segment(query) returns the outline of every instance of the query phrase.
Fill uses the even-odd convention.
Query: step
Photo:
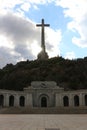
[[[67,107],[63,108],[65,107],[55,108],[37,108],[23,107],[11,107],[7,108],[4,108],[0,109],[0,114],[87,114],[87,107]]]

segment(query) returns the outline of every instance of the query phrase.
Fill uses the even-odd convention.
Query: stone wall
[[[80,106],[87,106],[87,90],[79,90],[75,91],[65,91],[61,93],[56,93],[56,107],[60,106],[64,106],[64,105],[69,107]],[[66,100],[67,103],[66,104],[64,103]]]
[[[23,92],[19,91],[15,91],[5,90],[0,90],[0,106],[3,107],[16,106],[16,107],[19,106],[27,106],[32,107],[32,94],[30,93],[26,93],[22,91]]]
[[[18,106],[23,107],[41,107],[41,101],[43,97],[46,98],[47,102],[47,107],[72,107],[87,106],[87,90],[70,91],[63,91],[55,92],[55,88],[54,91],[50,89],[45,89],[45,88],[43,89],[38,89],[40,90],[36,89],[38,90],[35,89],[31,92],[27,91],[29,92],[21,91],[16,91],[4,90],[0,90],[0,107],[9,107],[11,106],[20,107]]]

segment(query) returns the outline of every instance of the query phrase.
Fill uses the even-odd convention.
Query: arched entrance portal
[[[41,107],[47,107],[47,98],[46,97],[42,97],[41,100]]]
[[[63,98],[63,102],[64,106],[67,106],[65,107],[69,106],[69,101],[68,96],[64,96]]]
[[[11,95],[9,98],[9,106],[12,106],[10,107],[14,106],[14,96]]]
[[[85,97],[85,104],[87,107],[87,95],[85,95],[84,99]]]
[[[21,107],[24,107],[25,105],[25,97],[23,96],[21,96],[19,100],[20,102],[19,103]]]
[[[3,107],[4,105],[4,96],[2,95],[0,95],[0,107]]]
[[[74,96],[74,106],[79,106],[79,96],[75,95],[77,96]]]

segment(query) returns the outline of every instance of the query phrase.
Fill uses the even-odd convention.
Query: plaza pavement
[[[69,115],[57,114],[53,115],[55,114],[50,115],[52,114],[47,115],[46,113],[46,115],[42,114],[44,115],[39,114],[33,115],[35,114],[18,114],[20,115],[14,114],[0,114],[0,130],[87,130],[87,114],[81,114],[75,115],[77,114],[73,115],[75,114]]]

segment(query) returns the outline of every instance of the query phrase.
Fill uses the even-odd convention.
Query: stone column
[[[25,106],[27,106],[32,107],[32,103],[33,105],[32,100],[33,102],[32,98],[32,94],[30,94],[26,93]]]
[[[55,103],[55,101],[53,99],[53,95],[51,94],[48,95],[47,93],[48,97],[46,97],[47,99],[47,106],[49,107],[53,107]],[[53,103],[54,103],[54,104],[53,105]]]
[[[17,95],[19,94],[15,95],[14,100],[14,106],[18,107],[19,105],[19,95]]]
[[[56,107],[61,106],[63,106],[63,102],[61,94],[56,94]]]
[[[71,93],[69,96],[69,105],[70,107],[74,106],[73,99],[73,95]]]
[[[9,94],[7,93],[5,94],[4,95],[4,105],[5,107],[9,107]]]
[[[84,107],[85,105],[85,96],[86,95],[82,94],[82,101]]]
[[[83,97],[81,92],[79,95],[79,106],[83,106]]]
[[[64,108],[63,101],[63,97],[65,96],[60,95],[60,106],[63,106]]]
[[[82,94],[82,105],[85,106],[85,94]],[[87,94],[86,93],[86,95],[87,95]]]
[[[58,107],[59,105],[59,95],[57,94],[55,94],[56,98],[55,97],[56,102],[55,100],[55,106]]]

